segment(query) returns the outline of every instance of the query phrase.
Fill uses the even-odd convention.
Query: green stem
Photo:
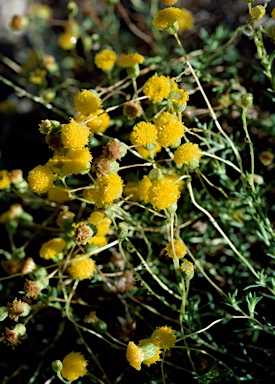
[[[254,151],[253,144],[250,137],[247,126],[247,122],[246,115],[247,110],[246,108],[242,108],[242,118],[243,126],[246,136],[247,142],[249,143],[251,162],[251,179],[249,183],[251,186],[253,193],[255,194],[254,176],[254,166],[255,162],[254,157]]]

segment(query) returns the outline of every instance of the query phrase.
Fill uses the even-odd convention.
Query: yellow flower
[[[177,165],[178,166],[182,166],[183,164],[187,164],[191,169],[198,167],[199,163],[199,159],[203,156],[198,145],[189,142],[182,145],[178,147],[174,154],[174,160]]]
[[[106,206],[109,206],[113,204],[115,199],[117,199],[121,196],[123,188],[123,182],[119,175],[115,173],[109,173],[111,174],[106,174],[98,178],[93,188],[89,189],[84,192],[84,198],[92,202],[99,208]]]
[[[105,236],[100,236],[96,235],[89,239],[88,243],[92,245],[95,245],[99,247],[102,247],[108,244],[108,242]]]
[[[176,240],[175,238],[174,243],[174,248],[176,257],[179,259],[183,258],[186,255],[187,251],[186,247],[181,239]],[[174,258],[174,254],[172,245],[172,241],[168,242],[165,248],[166,251],[168,256],[172,258]]]
[[[69,50],[73,49],[76,45],[78,37],[77,37],[75,33],[68,31],[70,32],[65,32],[61,34],[60,35],[58,41],[59,46],[64,50]]]
[[[150,189],[152,185],[152,183],[148,176],[144,176],[142,180],[139,183],[139,192],[140,200],[145,201],[143,202],[148,202],[149,200],[148,194]]]
[[[84,257],[84,258],[77,260],[72,260],[71,264],[68,270],[72,278],[75,279],[81,280],[88,279],[92,278],[96,269],[96,265],[94,260],[88,257]],[[79,254],[78,257],[80,256]]]
[[[266,12],[264,7],[260,5],[256,6],[251,9],[251,14],[250,14],[253,19],[259,20],[264,16]]]
[[[128,54],[123,54],[119,57],[118,61],[118,65],[124,68],[127,68],[132,67],[138,64],[142,64],[144,60],[144,58],[141,54],[135,53],[132,53]]]
[[[53,186],[53,182],[56,178],[56,177],[52,172],[49,167],[45,166],[39,165],[29,172],[28,177],[29,186],[32,191],[40,195],[41,194],[48,192]]]
[[[75,108],[77,111],[85,115],[87,115],[91,113],[95,113],[97,111],[101,108],[101,101],[99,97],[96,93],[95,91],[83,90],[77,93],[74,98]]]
[[[29,80],[31,82],[34,84],[38,85],[42,83],[44,80],[46,76],[47,72],[46,70],[38,69],[36,69],[30,73]]]
[[[90,153],[88,148],[85,148],[81,149],[71,149],[67,152],[66,157],[69,160],[64,163],[63,169],[62,167],[63,172],[65,175],[70,174],[78,174],[84,172],[85,172],[90,169],[90,163],[92,159],[92,155]]]
[[[180,144],[180,140],[183,136],[185,130],[183,124],[175,119],[174,121],[170,121],[158,128],[157,139],[160,145],[164,147],[179,145]]]
[[[123,195],[127,197],[127,196],[132,195],[129,199],[131,201],[138,201],[140,200],[139,187],[139,182],[135,181],[131,181],[127,182],[123,190]]]
[[[108,231],[109,231],[112,220],[104,215],[105,214],[99,211],[94,211],[90,216],[87,221],[89,221],[87,222],[93,224],[97,227],[98,233],[97,231],[96,236],[102,237],[106,235],[107,235]]]
[[[169,179],[173,181],[181,193],[182,189],[183,191],[184,184],[184,180],[180,180],[179,182],[177,181],[180,177],[179,175],[175,173],[170,173],[172,174],[166,174],[165,177],[167,179]]]
[[[159,76],[155,74],[145,82],[143,90],[143,92],[153,104],[160,102],[165,98],[167,98],[171,91],[170,82],[168,77],[163,76],[163,75]]]
[[[64,147],[67,148],[77,149],[82,148],[86,145],[87,145],[90,132],[88,127],[82,124],[77,123],[74,119],[70,119],[70,123],[66,124],[63,124],[61,128],[61,140]]]
[[[72,381],[76,380],[80,377],[84,376],[87,372],[86,365],[87,367],[88,362],[83,356],[81,353],[77,352],[71,352],[67,355],[66,355],[62,362],[62,366],[61,375],[67,380]]]
[[[90,130],[90,134],[99,133],[104,133],[109,126],[110,124],[110,118],[108,114],[102,109],[100,109],[94,113],[89,114],[86,118],[85,121]],[[81,115],[77,117],[78,122],[81,118]]]
[[[105,49],[95,55],[95,57],[94,62],[96,66],[104,71],[110,71],[113,67],[116,61],[117,57],[116,53],[115,52],[111,50]]]
[[[8,211],[3,212],[0,216],[0,223],[6,223],[12,220],[16,220],[18,218],[25,212],[20,204],[12,204],[9,209]]]
[[[9,174],[7,170],[1,170],[0,173],[0,190],[3,189],[4,189],[10,185],[11,184]]]
[[[123,110],[123,115],[127,117],[129,121],[130,120],[133,120],[138,117],[141,116],[142,112],[142,108],[141,107],[138,103],[130,101],[125,104]]]
[[[153,20],[153,24],[156,29],[163,29],[165,30],[172,27],[176,26],[177,23],[181,13],[181,10],[177,8],[171,7],[159,11]],[[177,29],[176,27],[176,29],[172,31],[175,33]]]
[[[156,329],[153,333],[151,337],[152,343],[154,343],[158,348],[163,349],[170,349],[170,348],[175,346],[176,338],[176,334],[175,336],[176,331],[171,328],[167,326],[163,326]]]
[[[179,107],[184,105],[189,99],[189,96],[187,92],[182,89],[179,89],[174,92],[171,93],[169,99],[174,105]]]
[[[139,146],[134,149],[145,159],[148,159],[149,157],[154,158],[157,153],[161,151],[161,147],[159,143],[156,143],[155,147],[151,150],[149,150],[143,147],[144,146]]]
[[[179,190],[172,180],[166,179],[157,180],[153,181],[151,186],[148,192],[148,201],[153,205],[154,209],[160,210],[168,208],[172,205],[176,203],[180,196]]]
[[[275,8],[273,8],[271,12],[271,17],[274,18],[275,18]]]
[[[152,144],[156,141],[157,135],[157,130],[154,124],[150,123],[142,122],[140,122],[133,127],[133,130],[130,137],[132,144],[136,145],[137,144],[145,146]]]
[[[126,356],[127,360],[131,366],[137,370],[140,370],[141,368],[141,364],[144,358],[144,354],[141,348],[137,347],[134,342],[130,341],[127,347]]]
[[[191,280],[194,276],[194,264],[186,260],[184,260],[180,267],[181,271],[182,272],[185,279],[187,280]]]
[[[41,258],[48,260],[53,258],[64,250],[67,244],[65,240],[61,238],[54,238],[44,243],[40,249],[39,254]]]
[[[183,31],[188,30],[189,30],[193,27],[194,23],[194,18],[192,14],[188,9],[184,8],[182,8],[179,17],[178,22],[179,26],[179,30]]]
[[[57,203],[61,204],[70,200],[69,196],[68,191],[63,188],[54,186],[54,187],[49,190],[47,196],[49,200]]]

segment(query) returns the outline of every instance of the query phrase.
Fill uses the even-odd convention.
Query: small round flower
[[[133,130],[130,137],[132,144],[136,145],[137,144],[144,146],[146,146],[152,144],[156,142],[157,136],[157,130],[154,124],[150,123],[142,122],[140,122],[133,127]]]
[[[113,67],[116,61],[117,57],[116,53],[115,52],[111,50],[105,49],[95,55],[95,57],[94,62],[96,66],[104,71],[110,71]]]
[[[179,30],[182,31],[188,30],[192,29],[192,28],[194,24],[194,19],[193,15],[188,9],[184,8],[182,8],[179,17],[178,22],[179,26]]]
[[[102,237],[106,235],[109,231],[112,221],[111,219],[105,216],[103,212],[98,211],[94,211],[90,216],[87,221],[88,221],[88,223],[94,224],[97,228],[98,231],[97,232],[96,236],[100,236]]]
[[[274,158],[274,157],[273,153],[272,153],[268,151],[263,151],[265,152],[262,152],[259,158],[263,165],[267,166],[271,164]]]
[[[40,294],[42,287],[40,283],[36,281],[28,280],[26,280],[24,284],[24,289],[27,298],[32,298],[36,299],[39,294]]]
[[[152,181],[152,185],[149,189],[148,194],[148,201],[153,205],[154,209],[160,210],[168,208],[172,205],[176,203],[180,196],[179,190],[172,180],[166,179],[161,180]]]
[[[177,23],[181,13],[181,10],[177,8],[171,7],[159,11],[153,20],[153,24],[156,29],[161,29],[166,30],[169,28],[177,27]],[[177,29],[178,28],[171,30],[176,34]]]
[[[94,235],[95,235],[96,229],[94,226],[90,225],[86,222],[80,222],[78,223],[73,225],[74,229],[73,231],[74,239],[78,245],[79,244],[86,245],[91,237]]]
[[[189,99],[189,96],[187,92],[182,89],[178,89],[170,94],[169,99],[175,106],[180,107],[184,105]]]
[[[26,28],[28,26],[29,22],[29,18],[25,16],[19,15],[14,15],[12,18],[10,25],[11,29],[12,29],[16,31],[22,30]]]
[[[145,202],[148,202],[149,200],[148,194],[150,189],[152,185],[152,183],[149,177],[145,175],[141,181],[140,181],[138,185],[138,189],[139,199]]]
[[[126,155],[127,151],[127,147],[124,143],[117,140],[110,140],[106,145],[104,148],[103,153],[104,156],[109,159],[114,160],[119,160]]]
[[[94,113],[100,109],[101,107],[101,101],[99,97],[96,93],[96,92],[88,90],[82,90],[77,93],[74,98],[75,108],[77,111],[85,115],[89,115],[90,113]]]
[[[158,128],[157,137],[157,139],[160,145],[164,147],[174,146],[178,144],[183,136],[184,134],[185,129],[182,123],[179,121],[175,119],[174,121],[170,121]]]
[[[185,260],[184,260],[180,267],[182,273],[185,280],[191,280],[194,276],[194,264],[189,261]]]
[[[61,374],[66,380],[73,381],[85,375],[87,372],[86,366],[88,365],[88,362],[81,353],[77,352],[70,352],[69,354],[65,356],[62,362],[62,367]]]
[[[8,171],[6,170],[1,170],[0,173],[0,190],[9,187],[11,183]]]
[[[34,192],[40,195],[47,192],[53,187],[53,183],[56,178],[56,177],[48,166],[44,166],[40,165],[30,171],[28,175],[28,181],[30,189]]]
[[[181,239],[176,240],[175,238],[174,243],[174,248],[176,257],[179,259],[183,258],[186,255],[187,251],[186,247]],[[174,254],[173,250],[172,241],[168,242],[165,248],[166,251],[168,256],[172,258],[174,258]]]
[[[99,133],[104,133],[109,126],[110,124],[110,116],[102,109],[100,109],[94,113],[90,114],[87,116],[85,124],[89,127],[90,131],[90,134]]]
[[[65,148],[79,149],[85,147],[83,146],[87,145],[90,132],[88,127],[82,124],[78,123],[73,119],[70,119],[70,123],[66,124],[63,124],[61,128],[61,140],[64,147]]]
[[[29,314],[30,310],[30,305],[20,300],[14,299],[12,303],[7,303],[8,316],[13,320],[18,322],[19,316],[25,317]]]
[[[199,164],[199,159],[200,159],[202,155],[199,146],[196,144],[190,143],[186,143],[178,147],[174,154],[174,160],[178,167],[179,166],[183,166],[181,165],[186,164],[192,168],[196,168]]]
[[[67,244],[65,240],[61,238],[54,238],[41,245],[41,246],[39,253],[40,257],[41,257],[46,260],[52,259],[64,250]]]
[[[160,102],[164,99],[167,98],[171,91],[170,85],[169,78],[164,76],[163,75],[159,76],[155,74],[145,82],[143,90],[143,92],[153,104]]]
[[[257,6],[256,6],[251,9],[251,13],[250,14],[253,19],[259,20],[264,16],[266,12],[264,7],[260,5],[259,5]]]
[[[87,257],[77,260],[72,260],[71,264],[68,269],[69,273],[73,279],[83,280],[86,279],[91,279],[93,276],[96,269],[96,265],[94,260],[88,257]]]
[[[62,173],[63,175],[74,174],[78,174],[88,171],[86,170],[90,170],[92,157],[88,148],[83,148],[81,149],[70,149],[67,153],[65,157],[63,166],[62,167]]]
[[[141,54],[135,53],[132,53],[128,54],[123,54],[119,57],[118,61],[118,65],[121,67],[126,68],[132,67],[138,64],[142,64],[144,62],[144,58]]]
[[[176,338],[176,331],[171,328],[167,326],[163,326],[156,329],[153,333],[151,337],[152,343],[154,343],[158,348],[163,349],[170,349],[170,348],[175,346]]]
[[[128,120],[133,120],[138,117],[140,117],[142,113],[142,109],[140,105],[138,103],[130,101],[124,105],[123,111],[123,115],[127,117]]]
[[[104,175],[97,180],[95,184],[95,191],[94,200],[97,207],[109,206],[113,204],[114,200],[118,199],[122,194],[123,186],[123,182],[120,176],[114,172],[110,174]]]
[[[49,190],[47,196],[49,200],[55,202],[59,204],[61,204],[70,200],[69,194],[68,191],[63,188],[54,186],[54,187]]]

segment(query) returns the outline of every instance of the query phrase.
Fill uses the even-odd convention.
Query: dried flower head
[[[274,158],[274,157],[273,153],[272,153],[268,151],[263,151],[265,152],[262,152],[259,158],[263,165],[267,166],[271,164]]]
[[[26,280],[24,284],[24,290],[26,294],[26,297],[31,298],[32,298],[36,299],[39,294],[40,294],[42,287],[40,283],[36,281],[28,280]]]
[[[96,93],[95,91],[86,90],[82,90],[77,93],[74,98],[75,108],[76,110],[84,115],[88,115],[97,111],[101,108],[101,101],[99,97]]]
[[[18,322],[19,316],[23,316],[24,317],[28,315],[30,311],[30,306],[26,303],[20,300],[14,299],[12,303],[7,303],[8,316],[13,320]]]
[[[74,234],[75,240],[76,242],[81,244],[86,245],[90,238],[94,235],[94,230],[93,232],[92,226],[85,222],[80,222],[74,225]]]
[[[117,58],[117,56],[115,52],[111,50],[105,49],[95,55],[95,57],[94,62],[96,66],[104,71],[108,71],[112,70]]]
[[[139,103],[138,103],[131,101],[124,105],[123,111],[123,115],[127,117],[129,121],[130,120],[133,120],[138,117],[140,117],[142,113],[142,109]]]
[[[62,361],[62,367],[61,374],[66,380],[73,381],[85,375],[87,372],[86,366],[88,365],[88,362],[81,353],[77,352],[71,352],[67,355],[66,355]]]
[[[88,257],[84,257],[80,259],[77,258],[81,255],[77,255],[79,256],[73,260],[71,260],[71,264],[68,269],[69,273],[73,279],[83,280],[86,279],[91,279],[93,276],[96,269],[96,265],[94,260]]]
[[[170,349],[170,348],[175,346],[176,338],[176,331],[174,330],[170,327],[166,326],[162,326],[162,327],[157,328],[153,333],[151,337],[152,343],[154,343],[158,348],[163,349]]]
[[[119,160],[126,155],[127,151],[127,147],[124,143],[117,140],[110,140],[104,148],[103,153],[103,155],[107,158],[114,160]]]
[[[21,343],[20,337],[24,336],[26,332],[26,328],[25,325],[21,324],[16,324],[14,328],[13,329],[5,328],[5,330],[3,334],[2,333],[4,343],[8,344],[9,345],[14,349],[17,344]]]
[[[24,262],[22,267],[21,272],[23,275],[33,272],[36,267],[36,265],[33,259],[34,258],[28,257]]]

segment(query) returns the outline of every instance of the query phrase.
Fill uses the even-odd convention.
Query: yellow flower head
[[[156,143],[155,147],[153,149],[149,150],[142,146],[139,146],[134,149],[145,159],[148,159],[150,156],[150,158],[154,158],[157,153],[161,151],[161,147],[159,143]]]
[[[260,5],[256,6],[251,9],[251,14],[250,14],[253,19],[259,20],[264,16],[266,12],[264,7]]]
[[[194,264],[187,260],[183,260],[185,261],[181,264],[180,268],[183,275],[186,280],[191,280],[194,276]]]
[[[105,236],[100,236],[96,235],[89,239],[88,243],[91,245],[94,245],[98,247],[102,247],[108,244],[108,242]]]
[[[171,93],[169,99],[175,106],[180,107],[184,105],[189,99],[189,96],[187,92],[182,89],[179,89],[174,92]]]
[[[173,146],[174,146],[180,143],[180,140],[183,136],[185,130],[183,124],[175,119],[174,121],[167,122],[167,123],[158,128],[157,139],[160,145],[164,147]]]
[[[137,144],[145,146],[152,144],[156,141],[157,135],[157,130],[154,124],[150,123],[142,122],[140,122],[133,127],[133,130],[131,134],[131,140],[132,144],[136,145]]]
[[[145,201],[143,202],[148,202],[149,200],[148,194],[150,189],[152,185],[152,183],[149,177],[148,176],[144,176],[142,180],[139,183],[139,192],[140,200]]]
[[[92,156],[88,148],[84,148],[82,149],[71,149],[67,152],[66,157],[69,160],[65,162],[63,167],[62,170],[63,174],[67,175],[68,174],[78,174],[84,172],[85,172],[90,169],[90,163],[92,159]]]
[[[126,68],[132,67],[138,64],[142,64],[144,62],[144,58],[141,54],[135,53],[132,53],[128,54],[123,54],[119,57],[118,61],[118,65],[121,67]]]
[[[74,48],[76,46],[78,37],[75,33],[69,31],[61,34],[60,35],[58,41],[59,46],[64,50],[70,50]]]
[[[156,29],[163,29],[165,30],[176,25],[181,14],[181,10],[177,8],[171,7],[168,8],[159,11],[153,20],[153,24]],[[176,31],[175,29],[174,34]]]
[[[139,187],[139,182],[135,181],[129,181],[129,183],[128,181],[124,187],[123,192],[123,193],[126,197],[130,195],[133,195],[128,199],[131,201],[138,201],[140,200]]]
[[[65,240],[61,238],[54,238],[44,243],[40,249],[39,254],[41,258],[48,260],[53,258],[64,250],[67,244]]]
[[[275,8],[273,8],[271,12],[271,17],[274,18],[275,18]]]
[[[62,366],[61,375],[67,380],[72,381],[76,380],[80,377],[84,376],[87,372],[86,366],[88,365],[88,362],[81,353],[77,352],[71,352],[67,355],[66,355],[62,362]]]
[[[144,354],[142,350],[142,349],[137,346],[136,346],[134,342],[130,341],[127,347],[126,356],[127,360],[131,366],[137,370],[140,370],[141,368],[141,363],[143,362],[144,358]]]
[[[112,221],[112,220],[104,215],[104,213],[99,211],[94,211],[90,216],[87,221],[89,221],[87,222],[93,224],[97,227],[98,233],[97,231],[96,236],[103,237],[108,234]]]
[[[90,136],[91,135],[95,133],[104,133],[109,126],[110,124],[110,118],[108,114],[102,109],[100,109],[94,113],[89,114],[86,118],[85,121],[85,125],[86,123],[89,128],[90,132]],[[77,121],[79,121],[83,119],[83,115],[82,117],[81,115],[77,117]]]
[[[176,240],[175,238],[174,243],[174,248],[176,257],[179,259],[183,258],[186,255],[187,251],[187,250],[182,240],[180,239]],[[172,258],[174,258],[174,254],[173,250],[172,241],[168,242],[165,248],[166,251],[168,256]]]
[[[183,166],[181,165],[186,164],[191,168],[196,168],[199,164],[199,160],[202,156],[201,151],[198,145],[189,142],[182,145],[178,147],[174,154],[174,160],[178,167],[179,166]]]
[[[188,30],[192,29],[192,28],[194,24],[194,18],[192,14],[188,9],[184,8],[180,10],[182,11],[181,12],[178,21],[179,26],[179,30],[182,31]]]
[[[168,77],[164,76],[163,75],[159,76],[155,74],[145,82],[143,90],[143,92],[153,104],[160,102],[164,99],[167,98],[171,91],[170,82]]]
[[[6,223],[12,220],[15,220],[21,216],[24,212],[24,211],[21,205],[19,204],[12,204],[8,210],[4,212],[0,215],[0,223]]]
[[[153,205],[154,209],[160,210],[168,208],[172,205],[176,203],[180,196],[179,190],[172,180],[166,179],[157,180],[153,181],[151,186],[148,192],[148,201]]]
[[[163,326],[156,329],[153,333],[151,337],[152,343],[154,343],[158,348],[163,349],[170,349],[170,348],[175,346],[176,338],[176,331],[171,328],[167,326]]]
[[[0,173],[0,190],[3,189],[4,189],[10,185],[11,183],[8,171],[6,170],[1,170]]]
[[[30,73],[29,80],[31,82],[34,84],[38,85],[42,83],[45,79],[47,72],[46,70],[38,69],[36,69]]]
[[[82,90],[77,93],[74,98],[75,108],[77,111],[85,115],[87,115],[91,113],[95,113],[97,111],[101,108],[101,101],[99,97],[96,93],[97,92],[86,90]]]
[[[68,192],[63,188],[54,186],[54,187],[49,190],[47,196],[49,200],[57,203],[61,204],[70,200]]]
[[[184,185],[184,180],[180,180],[178,183],[178,179],[181,177],[176,173],[170,173],[172,174],[167,174],[166,173],[165,178],[172,180],[175,184],[181,193],[182,189],[183,191]]]
[[[34,192],[40,195],[41,194],[48,192],[53,186],[53,182],[56,178],[56,177],[48,166],[44,166],[40,165],[30,171],[28,175],[28,180],[30,189]]]
[[[96,265],[94,260],[88,257],[84,257],[84,258],[77,260],[72,260],[70,267],[68,269],[69,273],[73,279],[83,280],[92,278],[96,269]],[[80,256],[79,254],[78,257]]]
[[[116,53],[115,52],[111,50],[105,49],[95,55],[95,57],[94,62],[96,66],[104,71],[110,71],[113,67],[116,61],[117,57]]]
[[[106,206],[109,206],[113,204],[115,199],[118,199],[122,194],[123,186],[123,182],[119,175],[115,173],[109,173],[111,174],[106,174],[98,178],[95,183],[94,188],[86,190],[83,197],[92,202],[99,208]]]
[[[147,339],[148,340],[141,340],[138,347],[133,343],[135,342],[129,342],[128,347],[127,345],[126,357],[131,366],[137,370],[141,370],[141,363],[143,362],[147,365],[149,366],[157,361],[159,357],[159,352],[160,354],[159,348]]]
[[[90,132],[88,127],[82,124],[77,123],[74,119],[70,119],[70,123],[66,124],[63,124],[61,128],[61,140],[64,147],[64,148],[68,148],[77,149],[82,148],[86,145],[87,145]]]

